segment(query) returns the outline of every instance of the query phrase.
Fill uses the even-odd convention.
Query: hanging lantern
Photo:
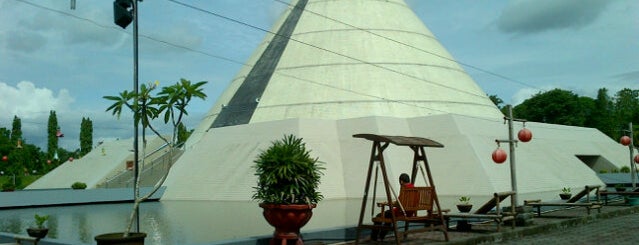
[[[495,163],[500,164],[506,161],[507,157],[507,156],[506,152],[502,149],[501,148],[497,148],[492,154],[492,158]]]
[[[635,155],[634,160],[635,163],[639,164],[639,155]]]
[[[518,139],[523,142],[529,142],[532,138],[532,132],[526,128],[522,128],[518,133]]]
[[[71,162],[73,162],[74,158],[73,157],[69,157],[68,161]]]
[[[18,139],[16,148],[23,148],[21,143],[22,143],[20,139],[19,141]]]
[[[60,138],[63,137],[64,137],[64,135],[61,131],[60,128],[58,128],[56,133],[56,137]]]
[[[2,158],[2,161],[7,162],[8,160],[8,156],[4,155]]]
[[[630,144],[630,137],[628,136],[622,136],[620,139],[620,143],[625,146],[631,145]]]
[[[49,164],[49,166],[52,162],[49,158],[47,161],[47,164]]]

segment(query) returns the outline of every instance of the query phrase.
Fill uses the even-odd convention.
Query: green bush
[[[621,173],[630,173],[631,170],[630,169],[628,166],[623,166],[620,170]]]
[[[73,189],[86,189],[87,185],[85,183],[81,182],[76,182],[71,185],[72,190]]]
[[[608,171],[604,169],[603,169],[598,172],[600,173],[607,173]]]
[[[15,185],[14,185],[11,183],[6,183],[2,184],[2,191],[10,191],[15,190]]]

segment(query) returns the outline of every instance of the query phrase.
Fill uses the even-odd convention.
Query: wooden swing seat
[[[444,210],[441,212],[434,209],[434,199],[435,193],[433,187],[417,187],[409,188],[401,187],[398,198],[398,202],[394,205],[390,205],[386,202],[377,203],[377,206],[381,207],[381,216],[372,218],[372,221],[376,223],[397,224],[397,222],[404,222],[404,231],[398,231],[399,235],[405,238],[407,234],[412,233],[434,230],[442,230],[444,226],[441,215],[442,212],[447,212],[450,210]],[[428,224],[431,226],[424,226],[418,229],[408,229],[410,223],[419,223]],[[385,217],[386,207],[390,209],[397,208],[400,212],[397,216],[395,211],[390,217]],[[393,225],[380,228],[392,230]]]

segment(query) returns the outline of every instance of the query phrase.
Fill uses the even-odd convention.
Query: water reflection
[[[269,236],[274,231],[263,218],[260,209],[255,202],[171,201],[143,203],[140,208],[140,230],[147,233],[146,244],[194,244],[261,236]],[[93,237],[99,234],[123,231],[126,227],[132,204],[104,204],[102,205],[88,205],[8,210],[0,210],[0,231],[21,234],[26,234],[26,228],[32,225],[36,213],[41,215],[46,214],[51,215],[48,224],[50,230],[48,237],[87,244],[94,244]],[[352,226],[357,222],[361,200],[325,200],[318,205],[310,222],[303,228],[303,232],[339,227]]]

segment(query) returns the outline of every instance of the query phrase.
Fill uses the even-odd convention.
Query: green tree
[[[8,158],[9,153],[14,149],[11,145],[10,140],[11,131],[6,128],[2,127],[4,128],[0,128],[0,158],[7,156]],[[0,171],[4,171],[5,173],[9,173],[9,165],[4,162],[0,162]]]
[[[193,98],[205,99],[207,94],[204,94],[202,86],[208,82],[204,81],[193,83],[186,79],[182,79],[172,86],[163,87],[161,91],[154,96],[152,92],[156,89],[159,83],[145,85],[141,85],[138,93],[125,90],[117,96],[103,96],[114,103],[105,110],[111,112],[119,119],[123,109],[129,109],[133,114],[135,125],[141,125],[143,146],[142,152],[142,156],[145,156],[146,146],[146,129],[151,130],[154,134],[165,142],[169,147],[169,158],[172,159],[173,149],[176,145],[178,137],[178,128],[181,123],[184,116],[188,115],[186,108]],[[133,208],[124,236],[128,236],[140,203],[147,199],[160,187],[168,175],[169,165],[166,172],[156,184],[153,190],[140,198],[139,191],[139,171],[137,179],[138,183],[134,183],[135,197]],[[173,127],[172,137],[169,141],[158,131],[151,122],[161,116],[165,125],[170,122]],[[145,158],[142,159],[144,165]]]
[[[618,91],[615,97],[615,108],[618,119],[620,122],[625,123],[639,121],[639,90],[632,90],[628,88],[625,88],[619,91]]]
[[[503,104],[504,101],[496,95],[489,95],[489,98],[500,110],[504,107],[502,106],[500,105]]]
[[[589,118],[586,126],[596,128],[605,134],[613,138],[618,138],[619,134],[617,131],[617,127],[618,123],[615,119],[614,114],[614,103],[608,94],[608,90],[605,88],[600,88],[597,93],[597,97],[594,101],[594,107],[590,117]]]
[[[53,159],[54,155],[58,148],[58,138],[57,133],[59,129],[56,113],[54,110],[51,110],[50,113],[48,120],[47,132],[48,136],[47,149],[47,155],[48,159]]]
[[[22,140],[21,120],[19,117],[15,116],[14,116],[11,133],[11,143],[17,144],[18,140]]]
[[[85,155],[91,151],[93,147],[93,130],[92,121],[88,118],[84,118],[83,116],[81,124],[79,140],[80,140],[80,156],[84,156]]]
[[[545,92],[541,92],[526,100],[513,108],[513,113],[515,117],[521,118],[525,118],[530,121],[577,126],[581,126],[585,125],[587,112],[582,104],[583,103],[579,96],[570,91],[559,89],[555,89]]]

